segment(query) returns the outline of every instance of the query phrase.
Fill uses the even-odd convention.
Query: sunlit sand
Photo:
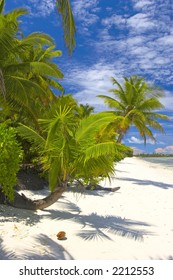
[[[69,191],[65,193],[62,198],[53,205],[43,211],[32,212],[27,210],[17,209],[4,205],[0,205],[0,259],[55,259],[68,260],[72,259],[81,260],[106,260],[110,259],[123,260],[127,259],[132,260],[169,259],[173,259],[173,203],[173,173],[165,168],[159,167],[155,168],[155,165],[144,161],[138,158],[127,158],[115,165],[115,175],[110,185],[109,181],[102,182],[102,185],[108,187],[121,187],[117,192],[95,191],[87,191],[82,194]],[[66,234],[66,238],[58,240],[56,234],[63,230]],[[33,197],[32,192],[26,191],[27,195]],[[35,197],[41,196],[37,191]],[[46,191],[44,189],[42,196]]]

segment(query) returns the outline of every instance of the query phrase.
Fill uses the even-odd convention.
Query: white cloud
[[[142,9],[148,7],[152,5],[154,1],[150,0],[133,0],[134,4],[134,7],[137,9]]]
[[[96,23],[99,19],[99,18],[97,15],[100,9],[98,6],[99,2],[99,0],[84,0],[86,1],[73,0],[72,2],[72,6],[74,17],[76,22],[79,22],[78,28],[78,32],[83,32],[81,33],[88,31],[88,27]],[[85,35],[87,35],[86,33]]]
[[[94,64],[90,67],[85,67],[81,65],[79,65],[73,68],[71,66],[71,70],[70,72],[66,77],[64,81],[66,86],[75,93],[75,97],[79,102],[83,103],[87,103],[92,105],[96,107],[96,111],[107,110],[107,106],[105,106],[103,101],[102,99],[97,97],[97,95],[104,94],[104,95],[111,94],[107,92],[113,87],[110,77],[115,77],[120,81],[122,81],[122,77],[116,72],[114,65],[110,64],[105,64],[104,62],[100,62],[95,64]]]
[[[161,99],[161,101],[165,107],[166,110],[171,110],[172,112],[173,106],[173,92],[171,91],[165,91],[165,97]]]
[[[131,144],[144,144],[144,140],[142,139],[140,139],[134,136],[130,136],[132,137],[126,139],[127,142]],[[162,141],[157,140],[158,139],[160,135],[156,134],[154,134],[155,140],[156,138],[156,142],[151,139],[147,139],[146,144],[147,144],[155,145],[156,143],[162,145],[166,144]]]
[[[111,16],[103,19],[102,22],[103,26],[106,26],[108,28],[112,27],[113,25],[117,26],[116,25],[120,28],[121,28],[125,25],[126,21],[125,17],[121,15],[114,14]]]
[[[129,138],[131,139],[127,139],[128,143],[140,144],[144,144],[144,140],[142,139],[140,139],[134,136],[133,136],[131,137]],[[150,139],[147,139],[146,143],[149,144],[153,145],[156,143]]]
[[[45,17],[50,15],[55,9],[56,4],[54,0],[41,0],[43,1],[37,0],[26,0],[25,2],[25,6],[29,9],[30,13],[30,16],[39,17]]]
[[[132,31],[136,33],[137,32],[141,33],[150,29],[153,29],[156,25],[157,24],[153,21],[151,21],[151,19],[147,14],[139,13],[131,17],[127,20],[127,26],[128,24],[129,28],[132,28],[131,33]]]
[[[173,146],[167,146],[163,148],[157,148],[155,149],[155,153],[166,154],[173,154]]]
[[[68,91],[74,93],[77,100],[82,103],[87,103],[91,105],[95,106],[97,111],[105,110],[109,109],[104,105],[104,101],[96,96],[101,94],[108,95],[112,94],[108,91],[114,87],[111,81],[110,77],[114,77],[121,83],[123,83],[122,73],[123,69],[123,61],[116,61],[112,63],[106,63],[105,61],[101,61],[96,63],[89,67],[84,65],[78,64],[74,64],[74,66],[70,65],[66,65],[67,69],[70,69],[70,72],[66,72],[65,78],[64,80],[65,88],[68,88]],[[165,97],[161,99],[161,101],[165,107],[164,111],[165,110],[172,110],[173,104],[172,92],[166,91]],[[134,137],[129,138],[129,143],[144,143],[144,141]],[[149,144],[155,144],[150,140],[146,142]],[[164,144],[160,142],[156,143]],[[158,137],[155,138],[158,139]]]
[[[135,147],[131,147],[133,150],[133,154],[136,155],[142,154],[146,152],[145,151],[141,149]]]
[[[86,102],[92,105],[93,103],[98,109],[103,108],[102,101],[95,96],[99,94],[107,94],[112,85],[109,78],[113,76],[120,81],[122,76],[127,76],[135,74],[143,76],[146,76],[146,80],[151,81],[156,84],[169,84],[173,83],[173,30],[169,15],[170,11],[170,7],[167,1],[160,0],[159,2],[154,0],[130,0],[133,5],[132,9],[126,8],[124,13],[114,9],[113,4],[111,8],[109,3],[108,3],[106,16],[99,12],[99,0],[89,0],[83,1],[73,0],[72,5],[77,25],[77,32],[86,32],[82,35],[87,45],[87,51],[86,56],[93,60],[91,66],[83,61],[83,65],[74,63],[67,67],[65,83],[69,89],[76,93],[76,98],[81,102]],[[173,104],[172,91],[162,99],[166,110],[172,110]],[[96,36],[89,36],[94,33]],[[100,14],[103,17],[99,18]]]
[[[102,19],[102,28],[98,30],[96,40],[93,40],[91,43],[100,55],[107,53],[108,54],[107,59],[108,62],[114,58],[122,74],[128,76],[129,74],[146,75],[157,84],[158,83],[173,83],[173,31],[171,17],[171,5],[170,1],[161,0],[158,2],[154,0],[146,1],[148,0],[132,0],[135,14],[129,9],[123,14],[118,14],[119,11]]]
[[[133,136],[129,139],[126,140],[130,143],[141,144],[145,143],[144,142],[144,141]]]

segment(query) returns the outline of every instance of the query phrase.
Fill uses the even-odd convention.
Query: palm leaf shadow
[[[37,255],[29,255],[29,259],[35,259],[54,260],[73,260],[73,258],[71,254],[61,245],[56,242],[46,235],[44,234],[40,234],[40,235],[36,237],[36,244],[41,244],[41,246],[45,248],[45,252],[43,256],[41,257]]]
[[[3,240],[4,239],[0,238],[0,260],[73,260],[73,258],[71,254],[61,245],[57,243],[46,235],[42,234],[40,234],[40,235],[36,237],[36,243],[34,244],[37,249],[41,244],[42,251],[44,251],[44,253],[40,254],[41,253],[36,253],[35,251],[30,249],[26,250],[24,254],[19,255],[8,248],[4,245],[3,244]]]
[[[117,180],[124,181],[132,182],[134,184],[142,186],[148,186],[150,185],[160,188],[167,190],[165,189],[169,189],[173,188],[173,184],[170,184],[157,181],[147,180],[142,180],[134,178],[130,178],[126,177],[122,178],[118,177],[120,178],[116,178]]]
[[[100,239],[104,239],[113,240],[110,236],[110,234],[118,235],[124,237],[142,241],[143,240],[143,236],[147,234],[151,234],[150,232],[145,229],[141,229],[141,228],[150,226],[146,223],[142,223],[138,221],[134,221],[116,216],[100,216],[96,214],[98,213],[93,213],[84,219],[84,226],[89,225],[94,230],[86,230],[82,229],[78,234],[78,236],[79,236],[86,240]],[[140,229],[135,229],[136,227],[140,227]]]
[[[147,234],[153,234],[145,229],[151,225],[143,222],[130,220],[116,216],[111,216],[109,215],[105,216],[99,215],[96,213],[92,213],[88,215],[83,215],[78,207],[76,208],[75,204],[70,202],[67,200],[63,202],[64,208],[70,210],[70,211],[45,210],[49,212],[49,214],[52,219],[63,220],[71,220],[76,223],[81,225],[82,229],[76,234],[80,237],[85,240],[104,240],[102,239],[112,240],[110,234],[120,235],[120,236],[137,240],[143,240],[143,236]]]
[[[1,205],[0,203],[0,214],[1,212],[0,219],[0,223],[11,222],[15,223],[22,222],[26,225],[32,226],[38,223],[43,217],[44,216],[40,216],[35,212],[31,210],[21,209],[15,208],[11,206],[7,205]]]
[[[3,240],[0,236],[0,260],[11,260],[16,259],[16,255],[15,252],[12,251],[6,248],[7,247],[3,244]]]

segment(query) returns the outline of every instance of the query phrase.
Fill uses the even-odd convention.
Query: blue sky
[[[109,94],[108,90],[113,88],[110,79],[112,76],[121,82],[123,76],[138,75],[142,76],[149,82],[161,87],[165,92],[165,97],[161,100],[165,107],[162,113],[166,114],[172,119],[168,122],[160,121],[165,130],[165,134],[154,132],[157,142],[156,144],[149,140],[145,146],[137,131],[132,127],[124,139],[124,143],[134,148],[135,152],[156,152],[173,153],[173,4],[172,0],[82,0],[71,0],[74,15],[77,28],[76,40],[77,45],[71,58],[69,56],[64,43],[60,17],[57,16],[55,8],[55,0],[16,0],[12,1],[6,0],[6,11],[18,7],[26,7],[30,10],[30,15],[24,17],[22,25],[25,35],[34,31],[39,31],[47,33],[55,38],[57,45],[57,49],[62,50],[63,54],[58,63],[65,76],[62,83],[67,93],[73,93],[78,101],[85,104],[87,103],[94,106],[96,111],[101,111],[107,109],[102,100],[97,97],[98,94]]]

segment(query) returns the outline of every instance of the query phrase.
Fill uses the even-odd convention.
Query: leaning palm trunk
[[[19,194],[16,190],[14,194],[14,199],[15,200],[11,201],[4,199],[2,200],[1,198],[1,202],[5,202],[9,205],[10,205],[17,208],[32,210],[41,210],[46,208],[50,206],[56,202],[61,196],[62,194],[66,189],[66,185],[64,184],[60,185],[62,186],[58,186],[56,190],[50,193],[51,194],[43,198],[35,200],[31,200],[31,199],[26,197],[24,194]],[[0,191],[0,195],[1,197],[1,193]]]

